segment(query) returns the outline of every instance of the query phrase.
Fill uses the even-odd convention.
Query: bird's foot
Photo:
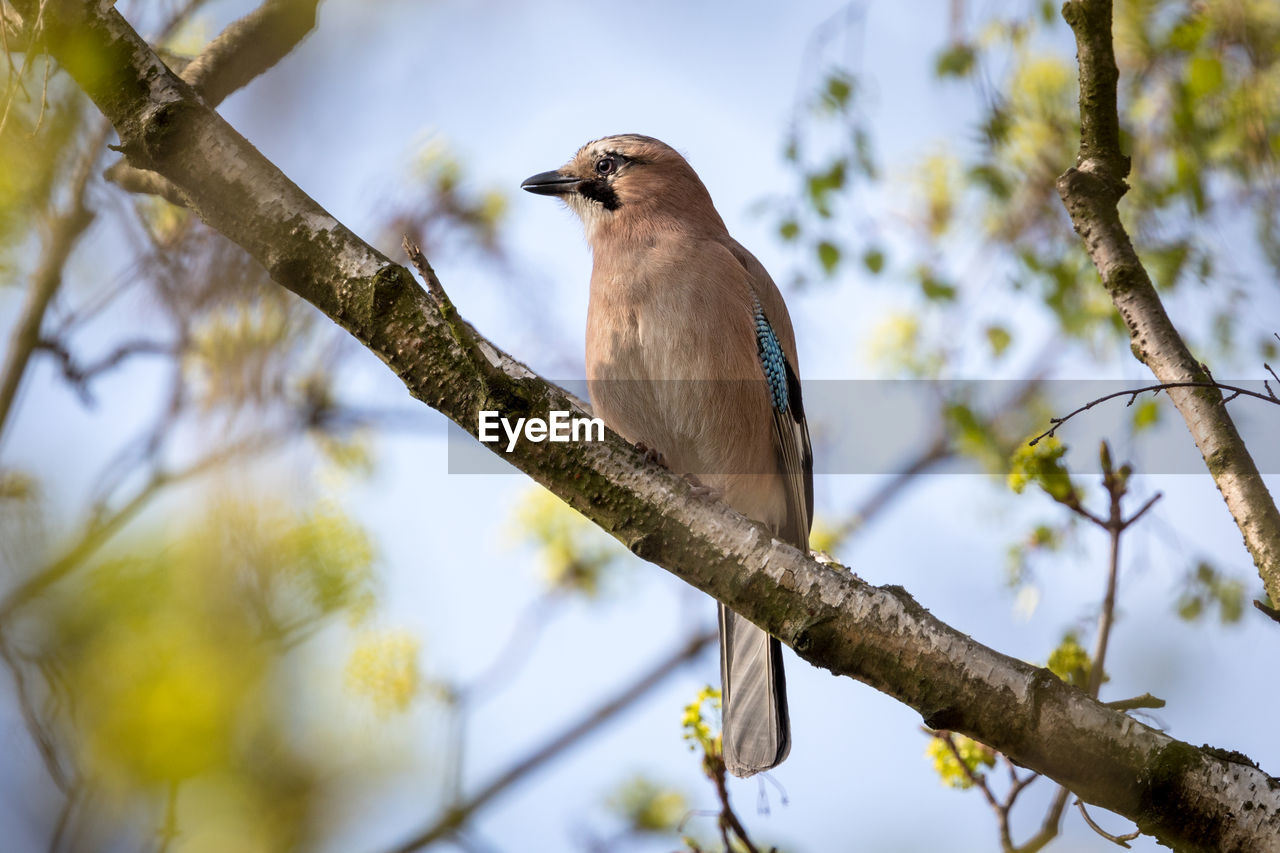
[[[663,454],[655,449],[648,447],[644,442],[637,442],[635,446],[647,462],[658,465],[669,470],[669,467]]]
[[[709,503],[719,501],[723,496],[722,492],[704,484],[700,480],[697,476],[691,473],[686,473],[681,476],[690,486],[691,493],[694,497]]]

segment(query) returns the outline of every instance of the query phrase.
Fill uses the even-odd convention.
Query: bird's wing
[[[768,384],[778,456],[786,490],[788,511],[785,525],[778,532],[784,539],[806,551],[813,512],[813,455],[803,405],[800,383],[793,362],[786,355],[770,318],[757,298],[754,318],[756,338],[762,369]]]
[[[803,404],[794,331],[782,295],[765,268],[752,254],[735,241],[729,240],[728,248],[746,272],[754,295],[755,329],[762,368],[768,381],[779,457],[788,495],[788,522],[780,535],[801,549],[807,550],[813,514],[813,454]]]

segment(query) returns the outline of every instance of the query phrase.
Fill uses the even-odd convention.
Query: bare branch
[[[1140,696],[1128,699],[1111,701],[1104,703],[1109,707],[1121,711],[1144,709],[1158,709],[1166,706],[1166,701],[1147,693]]]
[[[1141,834],[1140,830],[1121,836],[1116,836],[1106,832],[1094,822],[1088,813],[1083,802],[1076,800],[1075,804],[1079,809],[1089,827],[1102,837],[1128,850],[1130,846],[1127,842],[1135,839]]]
[[[456,344],[468,353],[470,360],[480,378],[490,390],[507,391],[511,381],[495,359],[491,359],[480,347],[479,336],[471,326],[461,319],[433,269],[417,245],[407,235],[402,237],[402,248],[427,285],[429,293],[442,319],[448,327]]]
[[[1127,406],[1131,406],[1141,394],[1149,392],[1155,393],[1174,388],[1200,388],[1224,390],[1232,392],[1231,396],[1222,401],[1229,402],[1239,396],[1243,395],[1280,405],[1280,398],[1273,393],[1263,393],[1233,385],[1211,381],[1169,382],[1116,392],[1094,399],[1063,416],[1050,418],[1051,427],[1030,440],[1028,444],[1033,447],[1042,439],[1054,436],[1059,428],[1069,420],[1101,403],[1124,396],[1130,397]]]
[[[1112,40],[1112,0],[1069,0],[1061,10],[1075,35],[1079,68],[1081,142],[1076,164],[1059,178],[1056,185],[1077,233],[1081,236],[1105,287],[1129,331],[1134,355],[1149,367],[1158,381],[1170,385],[1170,397],[1181,414],[1243,537],[1271,599],[1280,601],[1280,513],[1224,404],[1219,388],[1184,383],[1212,383],[1212,378],[1190,352],[1167,313],[1120,220],[1117,203],[1126,191],[1130,162],[1121,150],[1116,94],[1118,75]]]
[[[481,787],[479,791],[466,800],[449,807],[435,823],[393,849],[392,853],[406,853],[424,848],[454,835],[479,811],[507,789],[524,779],[587,737],[652,691],[681,667],[698,656],[716,637],[715,632],[705,632],[693,636],[676,651],[617,694]]]

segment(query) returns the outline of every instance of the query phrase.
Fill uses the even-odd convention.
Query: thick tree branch
[[[765,628],[814,664],[865,682],[920,711],[927,726],[962,732],[1068,787],[1080,798],[1128,817],[1166,843],[1187,850],[1280,850],[1280,783],[1239,757],[1182,743],[1099,703],[1042,669],[1000,654],[937,620],[900,587],[874,588],[846,572],[816,562],[725,506],[695,500],[683,479],[645,462],[636,450],[611,433],[604,443],[522,443],[505,459],[543,484],[640,555],[660,565]],[[507,416],[545,416],[550,409],[573,409],[570,398],[479,337],[480,350],[511,379],[499,393],[481,380],[429,297],[407,272],[359,239],[293,184],[164,66],[117,12],[97,4],[53,2],[47,13],[50,49],[117,128],[127,157],[167,177],[202,218],[257,258],[276,280],[319,308],[385,361],[412,393],[475,435],[480,408],[503,410]],[[30,11],[38,0],[17,0],[20,11]]]
[[[182,77],[211,105],[219,104],[229,95],[272,67],[287,55],[315,26],[319,0],[267,0],[260,7],[228,26],[182,71]]]
[[[1120,220],[1117,204],[1126,190],[1130,163],[1121,151],[1116,94],[1118,75],[1113,49],[1111,0],[1072,0],[1063,6],[1063,15],[1075,33],[1079,64],[1081,143],[1076,165],[1058,179],[1057,187],[1068,212],[1130,334],[1132,350],[1162,384],[1211,383],[1212,377],[1194,358],[1171,321]],[[1242,535],[1271,599],[1280,601],[1280,513],[1227,410],[1220,390],[1210,387],[1171,387],[1167,392],[1181,414]]]
[[[228,96],[277,64],[315,27],[317,8],[320,0],[267,0],[260,7],[231,24],[209,43],[201,54],[182,68],[179,76],[194,88],[210,106],[217,106]],[[155,172],[136,168],[121,160],[107,169],[105,176],[127,191],[161,196],[173,204],[184,206],[184,199],[169,182]]]

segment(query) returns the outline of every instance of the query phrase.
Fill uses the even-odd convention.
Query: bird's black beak
[[[580,183],[580,179],[557,171],[548,171],[531,176],[522,182],[521,188],[532,193],[543,195],[563,195],[574,191]]]

